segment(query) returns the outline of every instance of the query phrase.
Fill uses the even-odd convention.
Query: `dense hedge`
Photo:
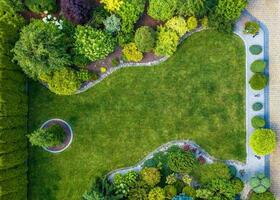
[[[26,162],[27,158],[27,141],[25,136],[27,127],[27,118],[26,120],[27,110],[26,79],[24,74],[20,72],[16,64],[11,61],[13,56],[11,50],[18,39],[20,30],[24,23],[24,19],[17,14],[22,8],[20,1],[8,0],[0,0],[0,48],[0,200],[23,200],[27,199],[27,166]]]

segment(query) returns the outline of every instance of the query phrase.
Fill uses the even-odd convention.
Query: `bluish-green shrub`
[[[262,51],[263,50],[261,45],[251,45],[249,49],[251,53],[251,54],[255,55],[259,55]]]
[[[256,102],[252,105],[252,109],[255,111],[258,111],[262,109],[263,108],[263,104],[260,102]]]

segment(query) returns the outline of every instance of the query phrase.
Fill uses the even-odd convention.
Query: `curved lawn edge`
[[[114,72],[119,70],[120,69],[130,67],[150,67],[158,65],[168,60],[171,57],[163,57],[156,60],[149,62],[143,63],[139,62],[139,63],[130,62],[126,63],[122,63],[115,67],[110,68],[107,72],[103,74],[96,80],[88,82],[82,86],[79,90],[74,93],[75,94],[73,95],[82,93],[93,87],[104,80],[105,79]],[[183,36],[180,39],[178,46],[186,39],[193,34],[207,29],[200,27],[192,31],[187,33]]]

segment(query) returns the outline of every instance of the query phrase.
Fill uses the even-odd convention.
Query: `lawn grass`
[[[31,83],[29,88],[30,92],[30,131],[38,128],[45,121],[51,118],[62,118],[70,123],[74,131],[74,139],[70,149],[58,155],[50,154],[39,148],[35,147],[30,147],[29,172],[29,199],[36,200],[79,200],[84,191],[90,186],[92,179],[117,168],[133,165],[150,152],[162,144],[174,139],[191,139],[200,145],[212,155],[221,159],[233,159],[244,161],[246,156],[245,143],[245,50],[242,40],[236,36],[223,34],[213,31],[203,31],[193,35],[181,45],[175,55],[166,62],[158,66],[138,68],[126,68],[114,73],[105,80],[88,91],[79,95],[63,97],[54,95],[38,83]]]

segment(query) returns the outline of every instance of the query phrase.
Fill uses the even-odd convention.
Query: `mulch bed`
[[[48,128],[54,125],[59,125],[63,128],[66,135],[66,138],[64,142],[58,146],[52,147],[48,147],[47,149],[51,151],[59,151],[63,149],[70,143],[71,139],[71,131],[67,125],[67,123],[66,125],[63,121],[57,120],[51,120],[51,121],[46,124],[45,124],[43,128],[47,129]]]

